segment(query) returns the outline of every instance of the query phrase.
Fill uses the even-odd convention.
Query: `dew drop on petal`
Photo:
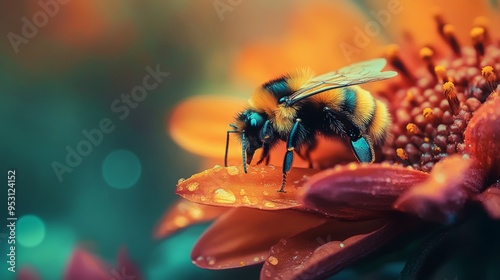
[[[266,196],[270,194],[266,191],[263,191],[263,195]]]
[[[204,257],[203,256],[199,256],[196,258],[196,262],[200,262],[203,261]]]
[[[187,189],[192,192],[196,190],[198,188],[199,184],[198,182],[195,182],[188,184]]]
[[[203,203],[204,202],[206,201],[206,197],[205,196],[201,196],[200,199]]]
[[[187,179],[183,178],[179,178],[181,179],[178,179],[178,184],[179,184],[185,181]]]
[[[271,255],[268,259],[268,260],[270,264],[275,266],[276,265],[278,264],[278,259],[276,257],[272,256]]]
[[[245,262],[243,261],[241,261],[240,264],[241,266],[245,266]]]
[[[223,189],[217,189],[214,194],[213,198],[215,202],[220,203],[230,204],[235,203],[236,199],[235,195],[231,191],[227,191]]]
[[[235,175],[239,174],[239,172],[238,168],[234,166],[231,166],[227,168],[227,173],[230,175]]]
[[[252,260],[256,263],[259,262],[260,259],[258,258],[260,257],[256,257]]]
[[[217,172],[221,170],[222,170],[222,166],[218,165],[215,165],[213,168],[214,171]]]
[[[216,262],[214,257],[207,257],[206,259],[208,263],[208,265],[212,265],[211,266],[215,264],[215,262]]]
[[[268,165],[268,168],[271,170],[275,170],[275,166],[273,165]]]
[[[345,244],[341,242],[339,245],[341,248],[344,248]]]
[[[265,276],[270,277],[272,276],[272,274],[270,270],[265,270],[264,272]]]
[[[272,202],[268,201],[267,200],[264,204],[265,207],[272,208],[276,206],[276,204]]]

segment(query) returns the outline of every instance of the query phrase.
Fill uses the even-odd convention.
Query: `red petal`
[[[456,155],[448,157],[437,163],[431,172],[430,178],[414,187],[400,197],[393,206],[400,211],[416,214],[419,217],[426,220],[446,223],[452,221],[456,214],[462,207],[468,197],[467,191],[465,187],[465,179],[470,176],[470,168],[473,162],[466,157]]]
[[[285,209],[300,206],[300,202],[296,198],[297,191],[305,181],[305,177],[310,176],[318,171],[311,169],[296,168],[292,169],[288,176],[285,189],[286,193],[281,193],[276,191],[281,187],[282,177],[282,170],[273,166],[260,166],[258,167],[248,166],[248,174],[244,173],[243,166],[236,167],[236,166],[223,167],[217,166],[213,168],[194,175],[188,179],[180,182],[177,186],[177,194],[193,202],[217,206],[234,207],[242,206],[261,209],[272,210]]]
[[[486,102],[477,110],[466,128],[464,141],[465,145],[465,151],[473,157],[478,160],[480,164],[480,168],[488,172],[494,178],[489,178],[494,180],[500,178],[500,109],[500,98],[496,98]]]
[[[495,219],[500,219],[500,184],[498,183],[488,188],[482,193],[476,196],[475,200],[479,201],[490,216],[491,217]]]
[[[171,234],[176,231],[194,224],[210,221],[214,219],[227,211],[227,208],[204,205],[181,199],[175,203],[176,204],[169,209],[162,219],[154,234],[154,238],[163,238]]]
[[[276,243],[282,238],[288,237],[325,222],[326,218],[294,210],[264,211],[248,208],[235,208],[222,216],[204,233],[195,246],[191,255],[194,264],[201,267],[211,269],[220,269],[238,267],[260,263],[266,259],[269,253],[269,248]]]
[[[399,220],[387,220],[383,219],[363,221],[340,221],[332,219],[327,223],[306,231],[287,239],[282,240],[271,248],[271,252],[261,271],[261,279],[322,279],[334,274],[383,246],[403,232],[415,227],[415,222],[410,223]]]
[[[68,265],[67,265],[65,274],[63,279],[68,280],[86,280],[90,279],[97,280],[108,280],[111,278],[110,273],[112,270],[109,266],[83,249],[77,248],[73,253]]]
[[[314,209],[331,216],[352,219],[360,219],[369,217],[380,216],[386,211],[393,211],[392,205],[399,195],[414,185],[423,181],[428,177],[428,174],[411,169],[395,166],[391,166],[383,164],[372,164],[368,165],[350,164],[349,165],[335,168],[321,172],[311,177],[305,185],[305,187],[302,199],[305,207]]]

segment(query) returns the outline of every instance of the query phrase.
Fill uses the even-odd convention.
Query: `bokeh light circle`
[[[131,187],[137,182],[140,177],[142,172],[142,168],[141,163],[139,159],[133,152],[126,150],[114,150],[107,155],[103,162],[102,171],[104,179],[108,185],[114,188],[119,189],[126,189]]]
[[[16,238],[18,243],[23,246],[28,247],[33,247],[38,245],[44,240],[46,231],[44,222],[38,217],[34,215],[26,215],[19,218],[16,225],[16,234],[17,232]]]

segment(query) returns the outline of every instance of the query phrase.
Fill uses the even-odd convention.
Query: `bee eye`
[[[252,112],[247,116],[247,120],[250,125],[250,126],[257,127],[262,125],[264,121],[263,117],[258,113],[254,112]]]

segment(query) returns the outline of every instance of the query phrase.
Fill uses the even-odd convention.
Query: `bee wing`
[[[333,89],[387,79],[396,76],[398,72],[390,71],[380,72],[386,64],[386,60],[382,58],[379,58],[349,65],[338,70],[337,71],[329,72],[313,78],[298,90],[286,98],[284,102],[288,107],[301,100],[322,92]]]

